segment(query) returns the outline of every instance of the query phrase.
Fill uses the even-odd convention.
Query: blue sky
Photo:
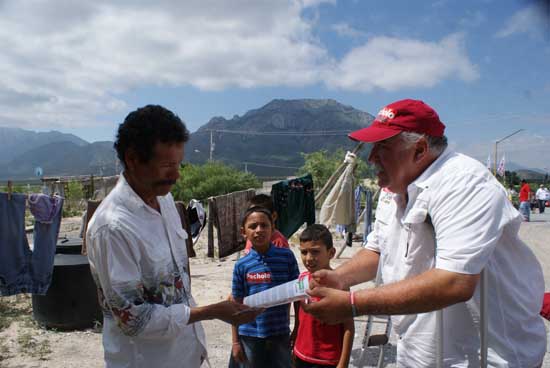
[[[45,131],[53,129],[73,133],[89,141],[112,140],[117,126],[129,111],[148,103],[162,104],[176,112],[193,132],[214,116],[231,117],[262,106],[275,98],[332,98],[375,115],[386,104],[401,98],[421,98],[436,109],[447,126],[447,135],[454,148],[484,160],[492,150],[493,141],[521,128],[526,130],[498,145],[509,161],[528,167],[550,168],[550,6],[548,1],[496,0],[431,1],[275,0],[166,0],[151,2],[140,0],[107,1],[30,0],[26,1],[0,1],[0,70],[4,71],[0,89],[0,125]]]

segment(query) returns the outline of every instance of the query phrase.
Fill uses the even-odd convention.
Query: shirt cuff
[[[460,264],[455,261],[438,258],[436,260],[435,268],[451,272],[458,273],[462,274],[475,275],[480,273],[482,269],[474,264]]]

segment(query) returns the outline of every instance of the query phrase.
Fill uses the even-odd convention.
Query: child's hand
[[[247,362],[247,358],[245,354],[244,350],[239,342],[234,342],[232,346],[232,356],[235,361],[239,363],[243,363]]]

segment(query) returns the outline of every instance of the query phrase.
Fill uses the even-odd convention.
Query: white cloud
[[[0,71],[2,78],[0,85],[0,124],[33,128],[81,127],[96,124],[111,113],[127,110],[127,103],[119,96],[125,92],[149,86],[192,86],[202,90],[221,90],[234,87],[251,88],[266,86],[304,86],[321,83],[348,90],[396,89],[406,87],[430,87],[447,78],[458,78],[469,81],[477,78],[477,72],[465,53],[462,35],[452,35],[436,43],[417,40],[377,37],[348,53],[340,62],[333,59],[314,34],[316,18],[308,19],[304,11],[323,3],[334,4],[335,0],[294,0],[290,1],[250,0],[221,1],[217,0],[160,0],[153,3],[145,0],[93,1],[52,0],[0,1]]]
[[[115,96],[132,88],[150,85],[193,86],[206,90],[217,90],[233,86],[250,87],[279,85],[294,86],[316,83],[319,79],[320,66],[325,65],[327,53],[311,35],[311,24],[301,16],[305,7],[314,6],[326,1],[315,0],[284,2],[267,0],[250,2],[245,0],[231,2],[199,0],[182,2],[165,0],[152,3],[144,1],[106,1],[35,0],[16,2],[0,2],[0,49],[0,69],[2,76],[0,87],[0,125],[8,121],[28,122],[31,126],[57,125],[60,121],[71,126],[87,124],[106,109],[122,109],[126,104]]]
[[[537,37],[544,33],[543,32],[548,30],[548,19],[544,13],[543,5],[535,3],[515,13],[506,23],[503,28],[496,33],[496,37],[502,38],[505,37],[520,33],[526,33],[532,36]]]
[[[479,76],[476,66],[471,63],[465,51],[463,34],[453,34],[443,39],[439,42],[428,42],[410,39],[402,39],[390,37],[373,37],[367,43],[350,51],[338,65],[335,72],[327,78],[330,86],[343,89],[367,92],[377,88],[390,91],[411,87],[431,87],[448,78],[458,78],[465,81],[475,81]]]
[[[366,36],[366,32],[356,29],[350,26],[349,24],[345,23],[332,24],[331,29],[334,31],[339,35],[345,37],[357,38]]]

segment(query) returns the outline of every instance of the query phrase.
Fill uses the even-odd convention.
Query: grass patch
[[[41,360],[48,360],[49,356],[52,352],[49,340],[45,339],[41,340],[36,339],[30,332],[26,332],[21,334],[17,338],[17,342],[19,346],[19,351],[22,353]]]
[[[10,327],[11,323],[17,321],[23,322],[26,324],[33,323],[32,314],[32,309],[31,296],[26,294],[10,297],[0,297],[0,332]]]

